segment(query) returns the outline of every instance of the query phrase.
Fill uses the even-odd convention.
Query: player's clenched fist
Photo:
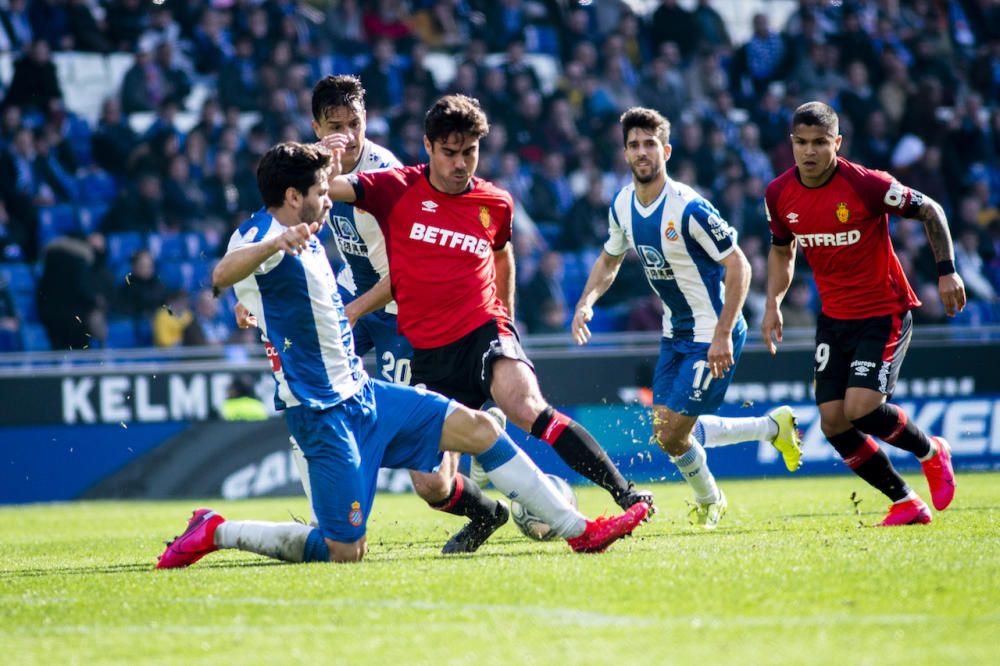
[[[294,256],[298,256],[303,251],[307,248],[311,236],[319,230],[320,222],[313,222],[308,224],[304,223],[289,227],[279,236],[275,240],[277,250],[285,252]]]
[[[587,324],[593,318],[593,311],[592,307],[582,306],[577,308],[572,321],[571,328],[573,336],[578,345],[584,345],[591,339],[591,333]]]
[[[341,175],[343,170],[341,161],[344,154],[350,141],[350,137],[344,134],[330,134],[319,139],[318,144],[331,151],[333,158],[331,165],[331,172],[329,176],[331,178]]]
[[[236,322],[239,328],[246,329],[258,326],[258,319],[241,303],[237,302],[234,310]]]

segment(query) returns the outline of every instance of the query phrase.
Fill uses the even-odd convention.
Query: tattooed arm
[[[966,301],[964,282],[955,270],[953,245],[946,216],[940,204],[925,195],[921,195],[923,200],[913,217],[922,223],[938,268],[939,278],[938,287],[941,298],[948,316],[954,316],[964,308]]]

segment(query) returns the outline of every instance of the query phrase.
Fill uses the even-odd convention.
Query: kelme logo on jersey
[[[675,227],[675,223],[673,220],[669,220],[664,235],[670,241],[677,241],[680,237]]]
[[[368,250],[352,221],[348,218],[342,216],[332,215],[331,222],[338,247],[343,253],[362,257],[368,257]]]
[[[359,502],[356,501],[351,504],[351,509],[348,516],[348,520],[351,525],[356,527],[361,525],[363,520],[363,514],[361,510]]]
[[[654,247],[646,245],[637,245],[637,251],[642,261],[646,275],[651,280],[675,280],[674,271],[668,266],[666,261],[662,254]]]
[[[836,217],[840,223],[847,223],[850,218],[850,212],[848,208],[846,203],[842,202],[837,205],[836,210]]]
[[[489,228],[491,224],[491,218],[488,206],[480,206],[479,211],[479,218],[481,223],[484,228]]]

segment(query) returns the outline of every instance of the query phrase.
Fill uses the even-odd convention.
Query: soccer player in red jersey
[[[945,214],[938,203],[898,182],[888,173],[867,169],[836,155],[842,142],[837,114],[826,104],[811,101],[799,107],[793,115],[791,140],[796,165],[770,183],[766,192],[766,206],[773,238],[768,260],[767,303],[761,330],[772,355],[783,338],[780,304],[792,281],[796,247],[800,245],[811,266],[823,307],[817,323],[815,362],[815,390],[823,433],[851,470],[894,502],[881,526],[931,522],[930,509],[899,475],[871,435],[913,454],[921,461],[936,510],[944,510],[954,497],[955,483],[948,443],[943,438],[928,436],[899,408],[889,403],[911,336],[911,310],[920,306],[894,252],[889,235],[888,214],[921,220],[938,266],[940,296],[950,317],[963,309],[966,301],[963,281],[955,271],[953,247]]]
[[[627,482],[598,443],[581,425],[552,408],[543,398],[532,365],[520,345],[513,325],[515,270],[511,238],[513,203],[509,193],[474,175],[478,162],[480,140],[490,131],[487,120],[477,101],[461,94],[439,98],[426,114],[424,144],[431,161],[425,165],[360,173],[331,178],[330,195],[333,200],[348,202],[375,215],[386,239],[392,295],[397,302],[399,330],[413,345],[412,381],[467,405],[480,406],[491,398],[515,424],[549,444],[574,470],[606,489],[623,509],[641,501],[651,502],[651,495]],[[506,510],[492,518],[474,519],[449,541],[444,552],[474,552],[506,519]],[[448,502],[459,501],[464,489],[457,483]]]

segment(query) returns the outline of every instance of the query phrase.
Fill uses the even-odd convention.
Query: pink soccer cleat
[[[937,511],[941,511],[947,508],[953,500],[956,488],[955,476],[951,459],[950,445],[943,437],[931,437],[937,447],[937,451],[933,457],[926,461],[921,463],[924,474],[928,482],[933,505]]]
[[[603,552],[615,541],[622,537],[631,533],[646,517],[650,510],[650,505],[643,501],[639,501],[631,506],[621,515],[610,517],[600,517],[594,520],[588,520],[584,531],[581,535],[566,540],[573,550],[580,553],[596,553]]]
[[[931,512],[925,502],[918,497],[904,502],[891,504],[889,512],[883,520],[878,526],[895,526],[915,524],[929,524],[932,520]]]
[[[190,566],[206,555],[218,549],[214,542],[215,529],[226,520],[214,511],[206,508],[202,508],[194,511],[186,529],[182,534],[167,544],[167,548],[159,558],[155,568],[159,569],[178,568]]]

